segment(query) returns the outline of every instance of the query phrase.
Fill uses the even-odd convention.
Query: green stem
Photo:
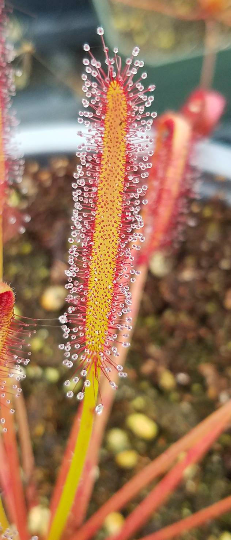
[[[68,536],[71,536],[70,531],[74,531],[81,526],[84,520],[91,496],[95,480],[94,470],[98,463],[100,449],[105,430],[109,417],[115,394],[104,375],[103,374],[101,384],[101,397],[104,408],[103,414],[96,417],[92,436],[86,459],[81,483],[76,494],[72,514],[68,523]],[[140,265],[138,269],[140,273],[137,277],[136,282],[132,284],[131,290],[132,296],[131,316],[133,323],[133,330],[134,330],[139,309],[144,286],[146,281],[148,269],[147,265]],[[121,330],[118,339],[119,364],[124,365],[127,355],[128,350],[122,346],[124,330]],[[118,384],[119,379],[118,374],[112,379]],[[125,322],[126,314],[121,322]],[[132,332],[130,332],[130,340],[132,337]]]
[[[88,376],[91,384],[86,390],[81,418],[80,426],[72,460],[70,466],[58,505],[53,519],[51,525],[47,540],[59,540],[65,528],[66,523],[74,501],[75,495],[82,473],[83,468],[85,461],[90,440],[93,426],[95,412],[94,412],[97,400],[98,388],[98,381],[95,372],[95,367],[92,366]]]
[[[0,525],[2,529],[3,533],[9,526],[9,525],[5,512],[2,502],[1,497],[0,498]]]

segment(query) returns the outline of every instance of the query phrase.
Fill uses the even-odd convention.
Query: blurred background
[[[147,0],[143,2],[136,0],[72,0],[55,2],[19,0],[14,9],[10,20],[9,38],[15,48],[16,56],[14,63],[17,94],[14,103],[20,123],[18,134],[19,145],[24,155],[35,155],[56,152],[75,152],[77,143],[76,132],[76,120],[82,97],[82,43],[90,41],[94,53],[101,57],[102,51],[95,29],[100,23],[104,26],[108,45],[112,48],[116,42],[123,57],[128,56],[134,45],[139,45],[148,73],[148,80],[156,84],[155,107],[159,115],[167,109],[178,110],[192,90],[202,81],[204,86],[211,85],[228,98],[230,87],[231,33],[231,11],[230,2],[226,0],[163,0]],[[231,115],[230,100],[228,99],[224,115],[212,138],[226,146],[209,146],[203,147],[203,156],[198,157],[201,166],[205,171],[231,178],[230,153],[221,150],[228,150],[231,140],[231,133],[229,120]],[[208,61],[203,60],[206,52]]]
[[[206,88],[212,87],[225,96],[227,105],[221,121],[211,136],[198,144],[192,160],[198,171],[200,197],[191,201],[177,249],[157,253],[152,260],[135,332],[127,363],[128,379],[119,386],[101,453],[97,481],[89,511],[93,512],[129,478],[231,396],[231,276],[231,189],[231,109],[230,86],[231,44],[231,1],[223,0],[17,0],[10,16],[9,39],[14,46],[16,55],[13,63],[16,89],[14,104],[20,124],[17,130],[18,145],[25,157],[25,167],[22,182],[10,189],[9,206],[27,222],[20,235],[12,226],[5,230],[5,278],[16,289],[18,313],[31,317],[58,317],[64,308],[66,292],[64,271],[67,267],[67,245],[72,207],[71,184],[77,161],[77,118],[82,99],[83,43],[88,42],[97,58],[102,58],[102,47],[95,28],[101,24],[105,29],[106,42],[111,49],[116,45],[124,59],[136,44],[141,48],[140,58],[144,59],[149,81],[156,85],[154,108],[159,116],[166,110],[179,110],[193,90],[201,84]],[[66,374],[58,344],[62,339],[58,328],[39,328],[31,341],[32,357],[24,387],[36,461],[36,479],[39,489],[40,502],[39,519],[45,521],[40,507],[47,508],[67,438],[76,410],[76,404],[66,400],[63,384]],[[162,507],[142,532],[147,534],[208,505],[231,493],[230,429],[214,446],[202,465],[194,466],[167,507]],[[190,540],[231,540],[231,517],[227,515],[203,529],[189,533],[183,538]],[[137,498],[121,514],[111,518],[96,538],[101,539],[120,528],[124,518],[142,498]],[[128,428],[131,415],[137,415],[133,429]],[[38,533],[33,527],[35,516],[31,520],[31,533]]]
[[[157,85],[155,104],[158,114],[169,108],[177,111],[193,88],[199,85],[204,50],[209,47],[217,55],[213,86],[228,98],[230,89],[231,33],[231,9],[228,0],[213,0],[212,7],[206,10],[207,0],[165,0],[147,0],[143,2],[136,0],[69,0],[48,1],[44,0],[18,0],[11,18],[10,38],[16,49],[17,57],[15,61],[17,96],[15,102],[22,128],[30,126],[75,122],[82,93],[81,71],[82,44],[88,40],[96,53],[101,55],[101,47],[95,31],[98,24],[104,26],[108,45],[112,48],[116,42],[122,56],[128,56],[134,45],[141,47],[141,54],[146,64],[149,79]],[[228,100],[222,131],[218,134],[223,140],[230,141],[230,133],[228,121],[231,115],[231,107]]]

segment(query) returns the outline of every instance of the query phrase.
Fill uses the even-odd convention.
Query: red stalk
[[[5,418],[7,427],[7,431],[3,433],[3,438],[9,472],[10,482],[12,490],[12,495],[14,500],[15,516],[15,524],[21,540],[28,540],[27,523],[27,514],[22,483],[20,472],[20,464],[18,455],[17,442],[15,430],[14,416],[10,412],[9,408],[5,407]]]
[[[184,459],[175,465],[171,470],[158,484],[143,501],[129,516],[126,520],[122,529],[118,535],[114,535],[106,540],[126,540],[132,536],[147,521],[151,514],[153,514],[161,504],[163,504],[176,488],[181,481],[186,468],[198,462],[202,458],[222,432],[229,421],[231,411],[228,410],[224,415],[221,421],[195,445],[188,452]]]
[[[230,496],[184,519],[177,522],[172,525],[168,526],[157,532],[144,537],[139,540],[169,540],[191,529],[199,526],[203,524],[209,520],[212,520],[218,517],[227,512],[231,509],[231,496]]]
[[[99,509],[81,528],[70,540],[87,540],[93,536],[102,525],[107,515],[112,512],[119,510],[131,500],[145,487],[156,478],[168,470],[171,465],[177,458],[180,453],[189,449],[194,444],[200,440],[202,436],[208,433],[220,422],[224,416],[231,414],[231,400],[213,413],[181,439],[172,445],[162,454],[136,475],[128,482]]]
[[[38,498],[35,483],[33,478],[34,470],[34,457],[31,444],[31,441],[26,409],[25,403],[22,392],[19,397],[15,400],[16,411],[18,424],[18,431],[20,443],[23,470],[25,482],[25,493],[28,506],[29,510],[33,506],[38,504]]]
[[[2,439],[0,436],[0,461],[1,465],[0,470],[0,484],[1,490],[4,496],[4,501],[6,506],[7,512],[11,522],[15,522],[15,517],[16,515],[13,495],[12,494],[12,488],[8,465],[7,458]]]

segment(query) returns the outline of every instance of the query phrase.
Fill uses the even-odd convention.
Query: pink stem
[[[230,421],[231,410],[227,410],[221,421],[194,446],[190,449],[184,459],[175,465],[165,477],[159,483],[142,502],[129,516],[126,520],[120,533],[109,538],[106,540],[126,540],[132,536],[148,519],[166,500],[171,495],[182,479],[183,474],[187,467],[192,465],[199,461],[209,449],[213,443],[219,436],[225,428],[226,424]]]
[[[18,425],[18,431],[19,435],[21,452],[22,460],[22,465],[24,474],[26,487],[25,489],[26,497],[29,509],[33,506],[38,504],[38,497],[35,483],[33,478],[34,472],[34,458],[31,443],[30,433],[29,428],[26,409],[25,402],[22,394],[15,400]]]
[[[169,540],[177,536],[203,524],[209,520],[212,520],[218,517],[227,512],[231,509],[231,496],[226,498],[198,512],[163,529],[157,532],[144,537],[139,540]]]
[[[180,440],[170,446],[162,455],[157,458],[136,475],[128,482],[116,493],[94,514],[87,521],[79,530],[76,534],[71,537],[71,540],[87,540],[93,536],[102,525],[107,515],[112,512],[120,510],[123,507],[131,500],[145,487],[156,478],[169,469],[180,453],[187,450],[203,436],[216,426],[227,412],[230,416],[231,410],[231,399],[227,404],[223,405],[218,411],[216,411],[203,421]]]
[[[28,540],[27,521],[27,514],[22,483],[21,479],[20,464],[18,453],[17,442],[15,431],[14,415],[10,413],[10,411],[6,406],[5,412],[5,416],[7,431],[3,433],[3,437],[4,445],[9,472],[13,499],[14,499],[15,515],[15,523],[20,539],[21,540]]]
[[[7,458],[2,439],[0,436],[0,465],[1,463],[0,472],[0,485],[9,518],[13,524],[16,520],[16,515],[13,495],[12,492],[12,487]]]

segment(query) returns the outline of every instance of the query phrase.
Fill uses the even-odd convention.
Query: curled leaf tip
[[[201,137],[208,136],[215,128],[224,112],[226,104],[226,100],[222,94],[214,90],[205,90],[201,88],[197,88],[191,93],[181,110],[182,114],[188,119],[192,126],[194,132],[194,136]]]
[[[172,243],[179,231],[179,215],[185,208],[187,196],[190,190],[190,177],[187,176],[192,143],[192,130],[189,122],[179,113],[167,112],[161,116],[157,122],[156,131],[156,139],[155,152],[153,157],[148,190],[147,195],[148,203],[143,215],[145,226],[145,242],[139,257],[139,264],[147,263],[153,253]]]

